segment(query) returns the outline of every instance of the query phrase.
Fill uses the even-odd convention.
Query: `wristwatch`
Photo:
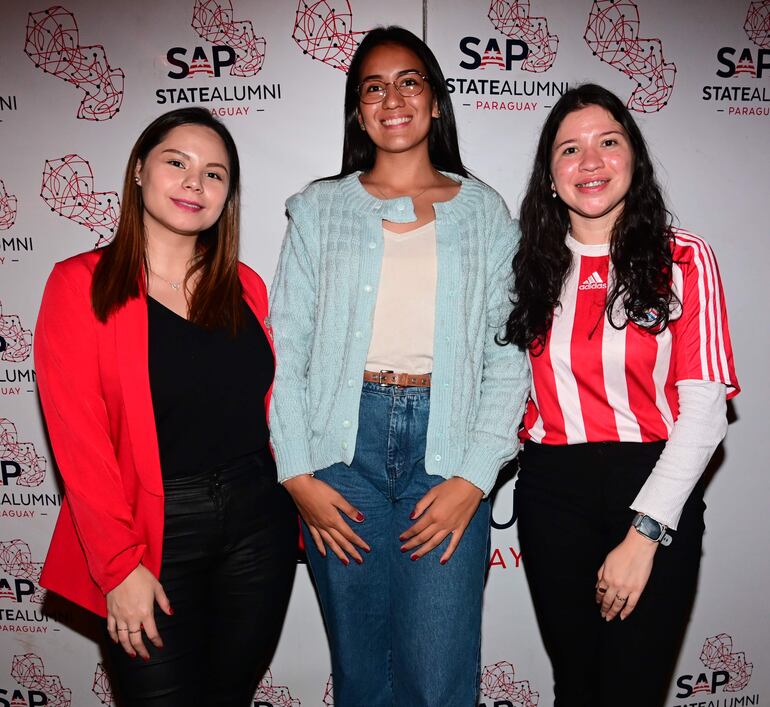
[[[667,533],[668,528],[653,518],[643,513],[637,513],[634,518],[632,524],[636,531],[654,542],[657,542],[664,546],[670,545],[672,541],[671,535]]]

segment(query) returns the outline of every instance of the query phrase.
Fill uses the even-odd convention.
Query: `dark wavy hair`
[[[466,177],[470,176],[461,160],[454,112],[443,73],[434,54],[422,40],[410,31],[398,26],[376,27],[364,37],[353,56],[347,75],[344,106],[344,141],[341,171],[331,179],[343,177],[357,171],[368,171],[375,165],[376,147],[366,132],[361,130],[358,120],[359,97],[358,88],[361,78],[361,66],[368,54],[377,47],[384,45],[399,45],[412,51],[424,64],[430,88],[436,101],[440,117],[433,119],[429,137],[429,154],[432,165],[437,169],[455,173]]]
[[[114,239],[103,248],[93,276],[91,291],[92,307],[99,321],[103,322],[130,299],[140,296],[144,276],[149,269],[146,257],[146,234],[143,221],[144,205],[141,188],[135,180],[137,165],[144,162],[152,149],[164,140],[172,129],[186,125],[204,126],[215,132],[223,142],[228,156],[230,178],[227,197],[221,215],[212,226],[198,235],[196,255],[185,277],[185,282],[200,270],[201,276],[191,299],[189,315],[190,320],[206,328],[225,327],[235,332],[241,322],[241,305],[242,289],[238,274],[240,195],[240,169],[237,149],[229,130],[205,108],[187,107],[164,113],[150,123],[139,136],[129,156],[124,177],[120,216]]]
[[[622,209],[612,229],[610,251],[614,282],[608,292],[605,312],[609,322],[615,329],[623,329],[631,320],[639,323],[656,335],[668,326],[671,305],[677,300],[672,288],[671,214],[666,208],[645,141],[631,114],[615,94],[595,84],[585,84],[568,90],[552,108],[542,129],[528,186],[520,211],[521,242],[512,263],[516,283],[511,300],[513,305],[501,343],[512,343],[535,354],[542,351],[573,258],[564,240],[570,224],[568,208],[560,198],[553,198],[550,166],[555,138],[561,123],[568,114],[594,104],[606,109],[625,131],[633,152],[632,178]],[[621,309],[626,313],[621,321],[616,321],[614,313]]]

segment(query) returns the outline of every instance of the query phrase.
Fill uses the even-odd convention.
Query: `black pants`
[[[268,452],[239,459],[236,463],[192,477],[164,481],[165,501],[164,541],[160,579],[175,614],[169,617],[155,606],[155,619],[165,647],[159,651],[145,638],[151,660],[133,659],[108,639],[110,675],[120,707],[188,707],[199,704],[208,707],[244,707],[250,705],[256,686],[268,667],[278,641],[295,573],[298,530],[296,510],[286,491],[276,483],[274,463]]]
[[[654,707],[663,705],[694,598],[700,562],[704,504],[701,483],[689,498],[671,545],[657,549],[651,576],[634,612],[626,620],[603,621],[594,597],[598,570],[608,553],[624,539],[635,513],[629,507],[657,460],[665,443],[594,443],[566,446],[552,446],[527,442],[520,458],[521,468],[516,486],[519,536],[524,566],[543,640],[554,670],[555,707],[607,707],[622,704],[626,707]]]

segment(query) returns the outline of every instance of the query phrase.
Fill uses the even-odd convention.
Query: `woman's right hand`
[[[107,626],[109,635],[115,643],[120,643],[127,654],[133,658],[138,654],[145,660],[149,660],[149,655],[142,638],[142,629],[153,645],[160,649],[164,646],[157,629],[154,618],[154,605],[156,601],[163,612],[169,615],[174,614],[169,601],[160,583],[148,569],[140,564],[118,585],[106,594],[107,606]]]
[[[349,554],[359,565],[364,562],[356,547],[369,553],[371,547],[346,523],[341,514],[343,513],[356,523],[364,522],[364,515],[349,503],[340,493],[324,482],[308,474],[292,477],[284,482],[284,486],[291,495],[310,532],[312,538],[320,554],[326,557],[326,544],[344,565],[349,565]]]

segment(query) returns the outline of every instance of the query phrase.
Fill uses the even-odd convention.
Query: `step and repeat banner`
[[[621,95],[644,129],[677,223],[707,238],[718,255],[727,296],[738,372],[744,391],[730,410],[730,431],[709,469],[707,528],[698,598],[671,687],[668,707],[725,707],[766,704],[770,697],[770,634],[767,500],[770,496],[765,426],[770,344],[765,286],[770,252],[768,216],[770,137],[770,0],[389,0],[132,0],[69,0],[63,7],[30,0],[8,0],[0,4],[0,707],[94,707],[113,704],[98,645],[99,625],[73,605],[46,595],[37,583],[62,494],[39,408],[31,341],[45,279],[56,261],[110,241],[118,218],[123,171],[130,148],[144,126],[162,112],[181,106],[202,105],[221,118],[235,135],[243,165],[243,258],[270,282],[285,227],[284,200],[313,179],[338,171],[341,159],[343,91],[347,66],[364,32],[379,24],[399,24],[427,37],[444,70],[458,119],[463,156],[471,171],[501,192],[514,212],[522,196],[540,127],[549,109],[569,86],[586,81],[601,83]],[[516,530],[514,479],[505,478],[495,498],[490,566],[485,601],[480,707],[532,707],[552,704],[552,681],[527,592]],[[329,659],[321,617],[306,567],[301,564],[278,654],[254,697],[254,707],[319,707],[332,705]],[[639,666],[638,682],[646,680],[644,656],[629,655]],[[636,687],[631,683],[616,698],[620,707]],[[225,364],[200,375],[229,376]]]

